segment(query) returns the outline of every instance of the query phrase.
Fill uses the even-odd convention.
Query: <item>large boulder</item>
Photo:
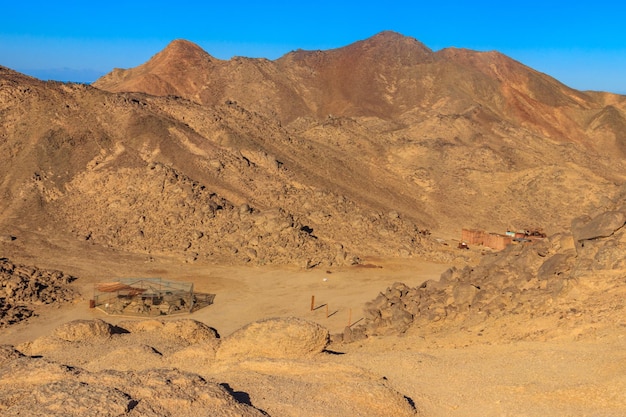
[[[316,323],[297,318],[275,318],[263,320],[249,324],[223,339],[216,355],[217,359],[240,358],[298,358],[310,356],[323,351],[329,343],[329,335],[328,330]]]
[[[179,319],[175,320],[156,320],[126,321],[120,322],[117,326],[131,333],[158,332],[162,337],[178,339],[182,340],[188,343],[197,343],[205,341],[212,341],[219,338],[217,331],[203,323],[190,319]]]
[[[66,323],[60,326],[54,330],[54,336],[64,341],[73,342],[91,340],[95,338],[106,338],[111,336],[115,331],[112,325],[99,319],[95,319],[93,320],[77,320]]]
[[[612,235],[618,230],[623,227],[626,222],[626,214],[621,211],[607,211],[593,218],[586,216],[577,218],[572,221],[571,231],[576,242],[593,239],[608,237]]]

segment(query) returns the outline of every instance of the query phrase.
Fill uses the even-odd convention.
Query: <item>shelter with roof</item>
[[[125,278],[110,282],[99,283],[94,286],[93,306],[109,314],[139,316],[158,316],[185,313],[189,313],[202,304],[212,304],[212,299],[208,302],[194,292],[193,283],[168,281],[160,278]],[[212,294],[202,294],[207,296]]]

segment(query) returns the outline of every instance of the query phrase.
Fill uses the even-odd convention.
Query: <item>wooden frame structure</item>
[[[193,283],[168,281],[160,278],[125,278],[110,282],[95,284],[94,289],[94,307],[112,315],[145,316],[159,316],[193,312],[196,301],[196,296],[193,290]]]

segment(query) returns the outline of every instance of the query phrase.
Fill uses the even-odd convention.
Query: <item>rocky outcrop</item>
[[[318,324],[297,318],[273,318],[252,323],[240,329],[224,339],[217,352],[217,358],[222,359],[252,358],[256,357],[271,358],[297,358],[310,356],[322,352],[328,344],[329,340],[328,330]]]
[[[18,346],[0,346],[0,415],[17,416],[27,408],[29,415],[176,416],[234,415],[241,416],[270,415],[291,417],[304,416],[365,415],[375,417],[391,415],[406,417],[418,415],[413,402],[394,389],[386,378],[377,377],[359,368],[338,363],[324,350],[328,342],[328,331],[318,324],[295,318],[276,318],[249,324],[222,340],[212,328],[190,319],[123,321],[115,325],[98,320],[78,320],[61,325],[50,334]]]
[[[34,315],[38,306],[55,303],[66,303],[72,301],[76,294],[69,284],[77,278],[59,271],[41,269],[36,267],[16,264],[5,258],[0,258],[0,328],[22,321]]]
[[[60,365],[42,358],[31,358],[22,356],[5,361],[0,368],[0,413],[4,416],[22,416],[27,409],[30,416],[160,416],[264,416],[263,412],[236,400],[221,384],[207,381],[197,375],[175,370],[156,369],[136,372],[103,371],[96,372]]]
[[[626,221],[626,213],[619,211],[611,211],[602,213],[593,218],[586,216],[577,218],[572,221],[572,233],[576,242],[580,242],[600,238],[608,238],[625,225]]]
[[[451,268],[442,275],[438,281],[430,280],[417,287],[412,288],[397,282],[365,305],[365,322],[346,329],[340,339],[349,342],[375,335],[401,334],[413,327],[427,326],[444,322],[462,326],[464,322],[478,323],[488,319],[514,315],[529,317],[545,316],[562,317],[572,312],[588,311],[592,314],[608,313],[605,303],[594,304],[591,300],[603,294],[614,294],[616,298],[623,292],[622,285],[614,272],[626,268],[626,233],[624,212],[620,209],[603,212],[595,216],[576,219],[572,225],[572,234],[559,234],[535,243],[514,245],[501,252],[485,254],[477,267]]]

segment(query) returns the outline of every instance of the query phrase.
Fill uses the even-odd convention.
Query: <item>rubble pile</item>
[[[411,288],[402,283],[394,284],[365,305],[365,319],[361,324],[346,329],[341,337],[345,343],[371,336],[405,333],[412,326],[427,326],[436,323],[476,324],[491,318],[516,315],[526,320],[542,316],[559,318],[589,313],[589,317],[597,318],[612,311],[617,313],[624,308],[620,298],[623,294],[623,279],[615,272],[623,269],[626,264],[626,208],[621,207],[592,216],[585,216],[573,220],[570,234],[557,234],[536,243],[513,245],[502,251],[485,254],[478,266],[459,269],[453,267],[444,272],[438,281],[430,280],[417,287]],[[615,296],[614,307],[608,308],[605,302],[594,303],[595,297],[600,294]]]
[[[5,258],[0,258],[0,328],[13,324],[35,315],[35,307],[39,305],[69,302],[74,298],[75,292],[68,284],[77,278],[59,271],[45,270],[30,266],[14,264]]]

